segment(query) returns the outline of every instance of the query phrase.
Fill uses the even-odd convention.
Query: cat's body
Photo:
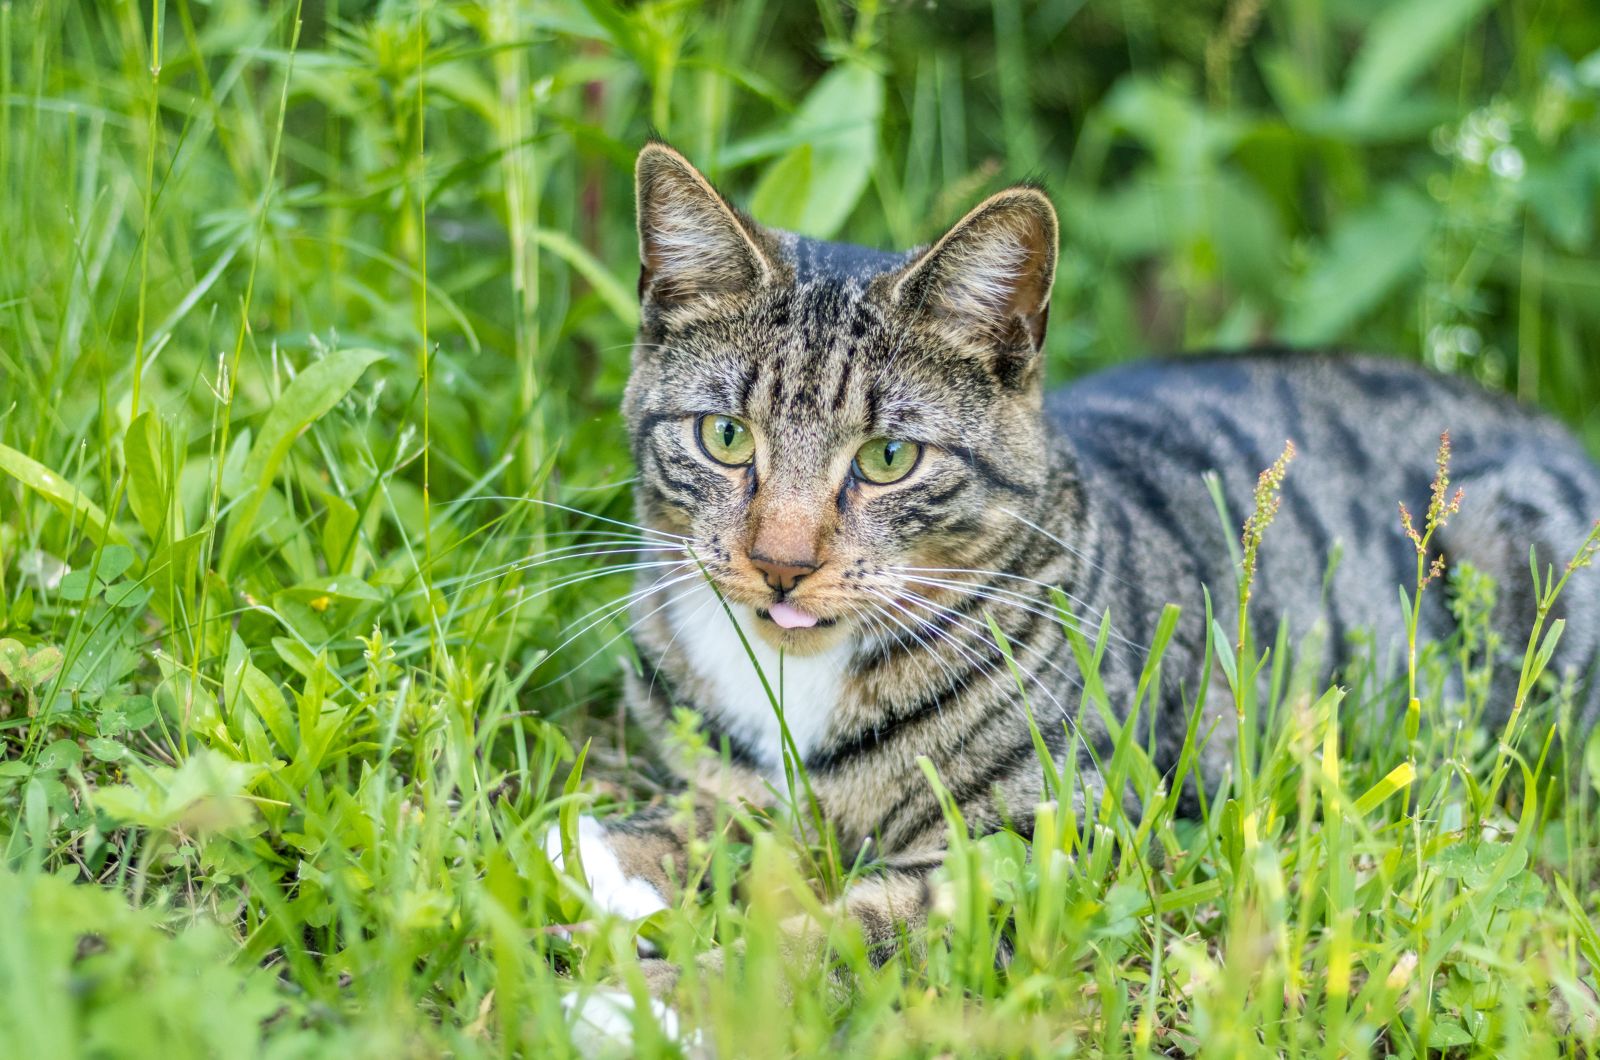
[[[1260,355],[1151,362],[1094,376],[1043,398],[1039,352],[1055,255],[1055,216],[1040,192],[1018,188],[987,201],[928,251],[893,256],[766,232],[730,208],[674,151],[653,145],[639,162],[644,317],[625,409],[640,470],[639,521],[692,560],[641,575],[634,633],[642,668],[627,684],[631,713],[648,728],[664,732],[676,707],[690,708],[729,764],[687,779],[716,794],[766,802],[785,788],[783,726],[827,820],[846,845],[872,844],[884,873],[851,889],[841,903],[880,942],[922,912],[927,874],[939,864],[946,824],[917,760],[930,759],[973,829],[1029,828],[1044,784],[1022,696],[986,624],[992,618],[1009,640],[1038,727],[1053,756],[1077,756],[1081,798],[1099,787],[1093,760],[1110,749],[1095,710],[1082,710],[1081,677],[1049,589],[1061,590],[1090,641],[1109,610],[1112,630],[1100,672],[1115,711],[1127,710],[1162,605],[1177,603],[1184,613],[1162,665],[1162,698],[1143,715],[1161,770],[1174,766],[1201,677],[1205,638],[1203,589],[1208,586],[1224,629],[1234,623],[1237,567],[1230,551],[1260,473],[1292,439],[1297,449],[1256,573],[1251,626],[1267,638],[1284,617],[1297,637],[1319,627],[1329,669],[1343,662],[1346,632],[1364,628],[1388,646],[1400,631],[1397,587],[1415,580],[1416,553],[1400,527],[1398,502],[1425,509],[1441,430],[1453,432],[1453,479],[1466,490],[1462,509],[1437,539],[1450,561],[1470,561],[1502,584],[1497,621],[1510,633],[1531,621],[1526,548],[1559,567],[1577,548],[1600,506],[1600,476],[1569,434],[1541,415],[1458,381],[1369,357]],[[636,916],[640,883],[669,898],[685,870],[686,829],[662,810],[588,831],[615,854]],[[1600,635],[1600,597],[1586,584],[1572,586],[1558,668],[1587,673]],[[1228,760],[1233,701],[1210,696],[1203,784]],[[1451,618],[1434,591],[1420,619],[1425,636],[1446,636]],[[1216,472],[1234,525],[1223,524],[1202,476]]]

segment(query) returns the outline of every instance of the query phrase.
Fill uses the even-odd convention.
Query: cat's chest
[[[695,679],[700,694],[698,706],[713,713],[720,726],[744,745],[773,777],[782,776],[782,730],[772,700],[776,696],[796,751],[802,760],[821,743],[848,683],[847,668],[853,648],[847,641],[819,654],[801,657],[781,655],[755,632],[759,620],[747,606],[722,604],[704,583],[676,597],[668,607],[674,642]]]

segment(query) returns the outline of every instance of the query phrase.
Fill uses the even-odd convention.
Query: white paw
[[[573,1044],[583,1056],[620,1056],[633,1055],[635,1003],[631,995],[620,990],[600,988],[589,992],[570,994],[561,999],[571,1025]],[[677,1012],[661,1001],[651,998],[648,1002],[650,1012],[664,1037],[688,1050],[693,1055],[707,1055],[701,1050],[702,1036],[697,1030],[684,1036]]]
[[[600,823],[585,815],[578,820],[579,858],[586,876],[594,906],[600,911],[631,920],[641,919],[667,907],[664,898],[650,882],[641,878],[628,876],[624,871],[616,855],[604,839],[606,834]],[[553,826],[546,835],[545,846],[547,854],[558,869],[564,867],[559,826]]]

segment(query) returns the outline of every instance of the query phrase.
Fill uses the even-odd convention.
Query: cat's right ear
[[[893,289],[896,301],[933,319],[960,341],[969,341],[997,355],[996,365],[1004,379],[1036,378],[1037,357],[1043,346],[1057,256],[1058,220],[1048,197],[1037,187],[1022,184],[991,196],[968,214],[907,268]]]
[[[641,265],[639,291],[641,302],[670,308],[749,291],[772,279],[775,269],[762,247],[758,228],[729,204],[681,154],[663,143],[650,143],[641,151],[636,164],[636,186]]]

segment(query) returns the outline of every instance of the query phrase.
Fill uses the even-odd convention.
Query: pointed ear
[[[894,288],[894,299],[909,310],[929,314],[965,339],[1026,360],[1043,347],[1057,253],[1058,225],[1054,208],[1043,192],[1031,186],[1019,186],[998,193],[981,203],[910,266]]]
[[[707,296],[724,295],[754,289],[773,275],[773,265],[759,244],[755,225],[740,215],[680,153],[663,143],[649,143],[641,152],[636,163],[636,186],[641,265],[639,289],[641,301],[666,306],[676,305]]]

